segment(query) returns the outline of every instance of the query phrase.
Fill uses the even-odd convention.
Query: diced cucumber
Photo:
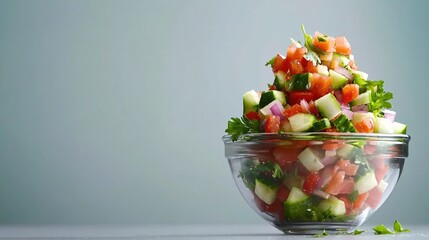
[[[315,104],[322,116],[328,118],[330,121],[336,117],[341,114],[342,111],[339,103],[335,97],[330,93],[329,93],[315,101]]]
[[[330,214],[331,214],[335,216],[341,216],[345,214],[346,212],[346,210],[345,203],[341,200],[333,196],[330,196],[328,199],[324,200],[321,201],[318,206],[319,210],[323,212],[328,212],[329,210]]]
[[[245,114],[252,111],[257,111],[259,103],[259,97],[258,93],[254,90],[250,90],[243,95],[243,114]]]
[[[317,73],[322,75],[329,76],[329,74],[328,67],[324,65],[317,65]]]
[[[363,93],[359,94],[359,96],[352,101],[350,103],[351,106],[356,106],[370,103],[371,101],[371,90],[369,90]]]
[[[280,105],[284,105],[286,104],[286,100],[285,95],[282,91],[272,90],[268,90],[270,91],[264,92],[261,95],[261,97],[259,103],[259,108],[261,109],[263,108],[275,100],[277,100],[282,104]]]
[[[353,124],[355,124],[363,120],[368,119],[372,119],[373,122],[375,122],[375,117],[373,113],[371,112],[354,112],[352,120],[351,120]]]
[[[331,127],[330,121],[326,118],[322,118],[322,119],[315,121],[311,127],[308,131],[315,132],[321,131],[327,129]]]
[[[344,55],[338,53],[334,53],[332,59],[332,61],[338,61],[339,65],[339,66],[344,67],[346,67],[350,61],[348,57]]]
[[[288,189],[297,188],[302,188],[303,184],[305,180],[304,177],[301,176],[297,174],[286,174],[284,179],[283,181],[283,185],[285,185]]]
[[[333,70],[329,70],[329,75],[331,78],[331,87],[333,90],[337,90],[343,87],[348,81],[348,79],[346,77],[339,73]]]
[[[394,128],[393,124],[390,120],[385,118],[377,117],[375,122],[374,129],[374,133],[380,133],[393,134],[394,132]]]
[[[286,85],[288,81],[286,81],[286,73],[282,71],[277,71],[279,72],[275,73],[275,79],[273,85],[275,85],[277,90],[282,91],[282,90],[287,88]]]
[[[364,80],[367,80],[368,78],[368,74],[364,72],[356,70],[352,70],[353,77],[354,75],[355,77],[355,73],[357,75]]]
[[[290,84],[288,88],[288,91],[305,90],[306,90],[310,89],[311,77],[311,73],[302,73],[304,74],[299,74],[293,75],[291,81],[290,79]]]
[[[255,182],[255,194],[263,201],[267,204],[271,204],[275,201],[278,188],[279,187],[271,187],[265,184],[261,181],[258,179],[256,179]]]
[[[393,133],[396,134],[406,134],[407,129],[407,125],[397,122],[393,122]]]
[[[313,206],[308,195],[298,188],[293,187],[291,190],[287,199],[284,203],[284,214],[287,220],[310,221],[317,221],[317,212],[313,208]]]
[[[320,169],[324,168],[324,166],[320,161],[320,157],[315,154],[313,150],[309,147],[308,147],[298,155],[298,160],[302,163],[305,168],[311,172],[319,171]]]
[[[341,132],[357,132],[356,128],[354,126],[350,120],[343,114],[340,114],[339,116],[332,121],[333,125]]]
[[[271,109],[270,108],[275,104],[279,105],[280,111],[284,112],[282,111],[284,110],[282,105],[280,101],[276,99],[276,100],[273,101],[261,109],[259,110],[261,114],[262,113],[265,117],[266,116],[272,115]]]
[[[351,159],[355,156],[357,149],[356,147],[350,144],[345,144],[345,145],[338,149],[337,152],[337,156],[344,159]]]
[[[298,113],[288,118],[289,121],[293,132],[303,132],[309,130],[313,125],[316,121],[316,117],[314,115],[310,114],[302,113]]]
[[[365,175],[361,176],[355,183],[354,188],[354,190],[358,191],[359,194],[361,194],[369,191],[378,185],[377,180],[373,171],[367,171]]]
[[[286,201],[286,203],[291,204],[293,204],[307,200],[310,197],[300,189],[295,187],[293,187],[290,192]]]

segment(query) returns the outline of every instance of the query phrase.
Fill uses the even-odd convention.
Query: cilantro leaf
[[[301,26],[304,37],[304,45],[307,49],[307,51],[304,56],[305,59],[312,62],[314,66],[321,63],[321,60],[316,52],[318,50],[313,44],[313,38],[308,34],[305,31],[304,25],[302,23],[302,26]]]
[[[398,220],[395,220],[393,227],[395,232],[397,233],[408,232],[412,232],[408,229],[404,229]]]
[[[268,61],[266,62],[265,66],[271,65],[270,66],[272,67],[277,56],[277,55],[273,57]]]
[[[357,229],[353,231],[352,234],[355,235],[359,235],[365,232],[365,230],[359,230]]]
[[[381,235],[394,234],[394,232],[393,232],[382,224],[377,226],[371,229],[375,230],[374,231],[376,235]]]
[[[356,190],[353,191],[353,192],[347,195],[347,197],[352,203],[356,201],[359,195],[359,192]]]
[[[232,141],[236,141],[241,134],[252,133],[258,133],[259,131],[260,121],[256,120],[250,120],[244,116],[240,118],[242,119],[235,117],[231,118],[228,122],[228,128],[224,131],[227,132],[230,136],[231,134]]]

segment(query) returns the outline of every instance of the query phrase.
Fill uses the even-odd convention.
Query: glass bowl
[[[360,225],[379,208],[391,193],[401,174],[408,151],[409,136],[401,134],[376,134],[317,132],[312,133],[298,133],[270,134],[262,133],[241,135],[237,141],[232,141],[231,136],[223,136],[225,147],[225,155],[228,160],[234,180],[240,192],[250,206],[263,218],[275,227],[287,234],[316,234],[324,230],[330,232],[351,231]]]

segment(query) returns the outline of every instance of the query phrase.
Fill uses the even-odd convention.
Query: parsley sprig
[[[361,92],[371,91],[371,100],[368,106],[368,110],[374,113],[375,116],[382,116],[381,110],[388,109],[392,108],[392,104],[389,102],[387,102],[393,98],[393,93],[384,91],[384,81],[382,80],[375,81],[369,80],[365,80],[358,75],[359,74],[354,74],[354,83],[358,84]]]
[[[378,235],[387,235],[399,233],[410,232],[412,232],[408,229],[404,229],[398,220],[395,220],[393,227],[394,231],[391,230],[382,224],[377,226],[373,228],[375,234]]]
[[[232,141],[236,141],[241,134],[252,133],[258,133],[259,131],[260,121],[256,120],[250,120],[244,116],[240,118],[242,119],[236,117],[232,117],[228,122],[228,128],[224,131],[230,135],[231,135]]]
[[[301,27],[304,37],[304,45],[307,49],[307,53],[305,53],[304,57],[307,61],[311,61],[312,62],[314,66],[321,63],[321,60],[316,52],[320,52],[320,50],[316,47],[313,44],[313,38],[308,34],[305,31],[304,25],[302,23]]]

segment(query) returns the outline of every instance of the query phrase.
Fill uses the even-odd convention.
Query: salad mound
[[[389,163],[396,157],[391,154],[398,152],[392,143],[363,138],[356,139],[342,138],[323,139],[316,136],[312,138],[295,139],[283,141],[248,142],[242,146],[238,143],[235,150],[244,156],[239,157],[241,163],[239,177],[244,185],[253,195],[253,205],[280,225],[295,222],[346,222],[364,218],[378,208],[383,200],[383,196],[388,195],[398,170]],[[241,118],[230,118],[226,131],[231,137],[232,142],[238,140],[242,134],[251,133],[325,132],[406,134],[407,125],[395,121],[395,112],[389,110],[392,106],[389,102],[394,94],[384,91],[384,81],[368,80],[368,74],[358,70],[350,45],[345,37],[332,37],[316,31],[312,38],[303,28],[304,44],[294,40],[288,47],[286,57],[278,54],[267,62],[274,74],[274,82],[268,85],[268,90],[260,92],[250,90],[243,95],[243,114]]]
[[[231,118],[228,123],[227,133],[231,135],[233,141],[237,140],[241,134],[252,133],[316,132],[337,132],[406,134],[407,125],[395,121],[396,112],[388,110],[392,107],[390,101],[393,97],[393,93],[384,91],[384,80],[368,80],[368,73],[358,70],[351,46],[346,37],[332,37],[316,31],[312,38],[306,31],[302,25],[302,31],[304,35],[304,44],[293,39],[287,49],[286,58],[279,53],[265,64],[273,69],[274,77],[273,84],[268,84],[268,90],[262,91],[251,90],[243,94],[243,114],[241,118]]]

